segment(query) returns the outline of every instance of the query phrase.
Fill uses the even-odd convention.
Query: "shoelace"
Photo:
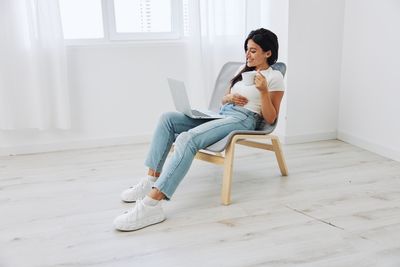
[[[137,185],[129,187],[132,188],[130,189],[136,190],[140,188],[143,190],[144,188],[145,190],[146,180],[148,178],[142,178],[141,180]]]
[[[135,207],[134,207],[130,210],[129,210],[124,213],[131,213],[129,217],[134,217],[136,220],[139,219],[139,213],[140,215],[144,207],[143,200],[144,199],[140,199],[138,200],[137,201]]]

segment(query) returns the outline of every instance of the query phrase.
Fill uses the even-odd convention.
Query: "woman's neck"
[[[265,63],[267,64],[263,64],[255,67],[255,70],[258,71],[259,69],[259,71],[268,69],[270,67],[269,64]]]

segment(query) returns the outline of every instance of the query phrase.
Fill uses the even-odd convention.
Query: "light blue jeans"
[[[187,173],[194,158],[198,150],[205,148],[223,138],[231,132],[235,130],[254,130],[258,124],[262,119],[258,114],[239,106],[231,104],[226,104],[221,109],[219,113],[225,115],[225,118],[212,120],[206,119],[193,119],[179,112],[169,112],[162,114],[156,128],[147,158],[145,164],[151,169],[161,173],[154,186],[165,195],[167,199],[171,198],[177,187]],[[171,147],[174,142],[174,152],[166,163],[166,160]]]

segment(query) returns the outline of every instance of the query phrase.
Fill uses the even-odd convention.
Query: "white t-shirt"
[[[256,113],[261,114],[261,100],[260,91],[256,88],[254,84],[249,86],[244,84],[243,81],[238,81],[231,89],[231,93],[237,93],[247,98],[249,102],[243,106],[245,108]],[[266,70],[262,70],[260,74],[264,75],[267,81],[268,89],[269,92],[278,91],[284,91],[284,85],[283,76],[281,72],[270,67]]]

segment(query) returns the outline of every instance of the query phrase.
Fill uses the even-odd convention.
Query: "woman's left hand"
[[[256,75],[255,78],[255,84],[256,88],[260,91],[268,91],[268,88],[267,81],[264,75],[258,70]]]

